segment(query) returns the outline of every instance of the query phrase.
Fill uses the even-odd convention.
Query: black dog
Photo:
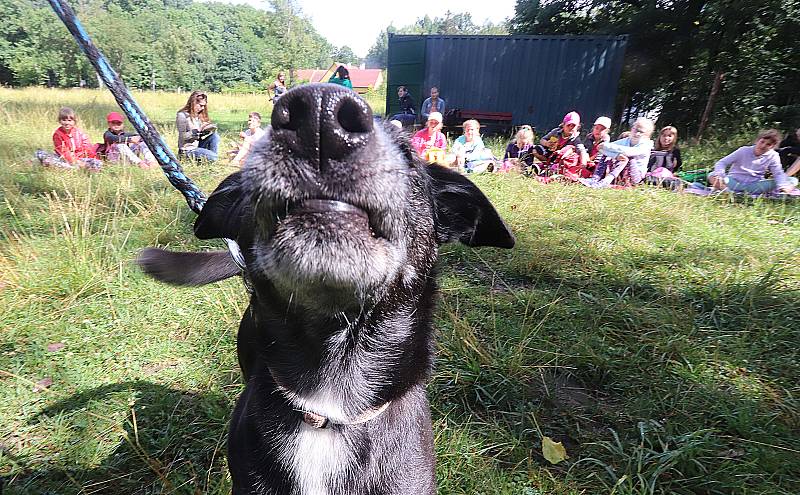
[[[242,245],[252,299],[240,326],[236,348],[247,385],[231,417],[228,453],[235,494],[435,494],[434,460],[430,414],[424,386],[432,368],[432,315],[435,291],[434,268],[439,244],[455,240],[471,246],[513,247],[514,237],[485,196],[466,178],[445,168],[420,162],[405,136],[390,125],[375,123],[368,105],[349,89],[327,84],[301,86],[284,94],[273,109],[271,130],[257,145],[243,170],[226,178],[210,197],[195,224],[195,234],[202,239],[228,237]],[[149,248],[138,259],[144,270],[160,280],[185,285],[213,282],[240,273],[227,253],[173,253]]]

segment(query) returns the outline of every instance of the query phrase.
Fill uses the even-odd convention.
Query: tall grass
[[[559,184],[543,185],[518,176],[473,176],[516,233],[518,245],[511,252],[450,245],[441,248],[437,367],[430,387],[441,494],[794,494],[800,492],[800,324],[800,206],[792,204],[701,199],[650,188],[599,191]],[[219,248],[218,243],[198,241],[190,234],[193,215],[159,172],[111,165],[96,175],[40,169],[27,161],[35,147],[48,148],[58,106],[73,105],[91,137],[99,138],[105,114],[115,108],[111,97],[97,90],[0,89],[0,473],[8,493],[229,493],[230,483],[225,460],[226,423],[241,386],[235,355],[235,330],[246,304],[245,292],[237,280],[189,290],[166,287],[143,276],[131,263],[139,249],[152,245],[191,250]],[[270,105],[258,95],[212,95],[210,112],[227,136],[233,136],[250,110],[269,115]],[[173,116],[188,94],[140,93],[135,97],[174,146]],[[207,192],[232,170],[223,164],[204,166],[187,164],[186,171]],[[553,467],[539,450],[543,435],[564,443],[570,459]],[[689,153],[713,153],[696,147]]]

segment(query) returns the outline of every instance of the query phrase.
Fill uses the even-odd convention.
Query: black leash
[[[52,7],[74,38],[116,100],[121,109],[152,152],[170,183],[183,194],[188,205],[195,213],[200,213],[207,199],[205,195],[183,171],[175,156],[142,110],[131,96],[130,92],[117,73],[113,70],[105,57],[92,42],[82,25],[69,5],[64,0],[48,0]],[[242,271],[244,271],[244,260],[238,244],[229,238],[224,240],[233,259]]]

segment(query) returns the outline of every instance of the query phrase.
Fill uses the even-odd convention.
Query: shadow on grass
[[[216,394],[198,394],[143,381],[132,381],[102,386],[79,393],[45,408],[30,420],[27,430],[19,435],[17,448],[5,444],[0,452],[4,464],[12,466],[12,473],[6,476],[6,494],[139,493],[229,493],[225,462],[227,419],[232,406],[224,396]]]
[[[443,276],[449,279],[439,316],[443,339],[436,379],[432,387],[436,415],[486,425],[487,431],[503,431],[508,443],[519,446],[499,460],[512,467],[530,457],[547,467],[539,449],[540,433],[563,441],[573,460],[594,453],[610,466],[622,464],[625,448],[637,445],[637,422],[653,419],[662,422],[664,439],[704,431],[703,444],[684,456],[675,469],[698,475],[698,480],[664,480],[665,486],[713,494],[712,485],[737,494],[748,488],[800,487],[800,474],[797,400],[798,352],[795,344],[800,335],[796,323],[800,308],[800,292],[782,282],[784,268],[765,266],[763,271],[704,280],[702,276],[687,277],[691,263],[713,258],[733,267],[736,254],[722,248],[663,251],[630,250],[610,261],[588,244],[563,246],[548,239],[553,249],[547,260],[523,243],[512,253],[479,250],[478,255],[459,247],[443,255]],[[622,447],[611,454],[586,444],[610,439],[610,429],[620,433]],[[668,269],[666,278],[638,276],[657,267]],[[577,252],[581,259],[569,260],[563,258]]]

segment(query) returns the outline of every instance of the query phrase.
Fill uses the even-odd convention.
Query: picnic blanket
[[[759,198],[771,200],[786,201],[794,201],[800,199],[800,189],[795,189],[788,193],[776,192],[772,192],[767,194],[749,193],[738,193],[727,190],[718,191],[699,183],[692,183],[682,191],[683,192],[700,196],[715,196],[724,194],[735,198],[750,199]]]
[[[693,183],[698,182],[707,183],[707,179],[708,175],[712,170],[711,168],[705,168],[703,169],[699,169],[682,171],[675,173],[676,177],[688,182]]]

